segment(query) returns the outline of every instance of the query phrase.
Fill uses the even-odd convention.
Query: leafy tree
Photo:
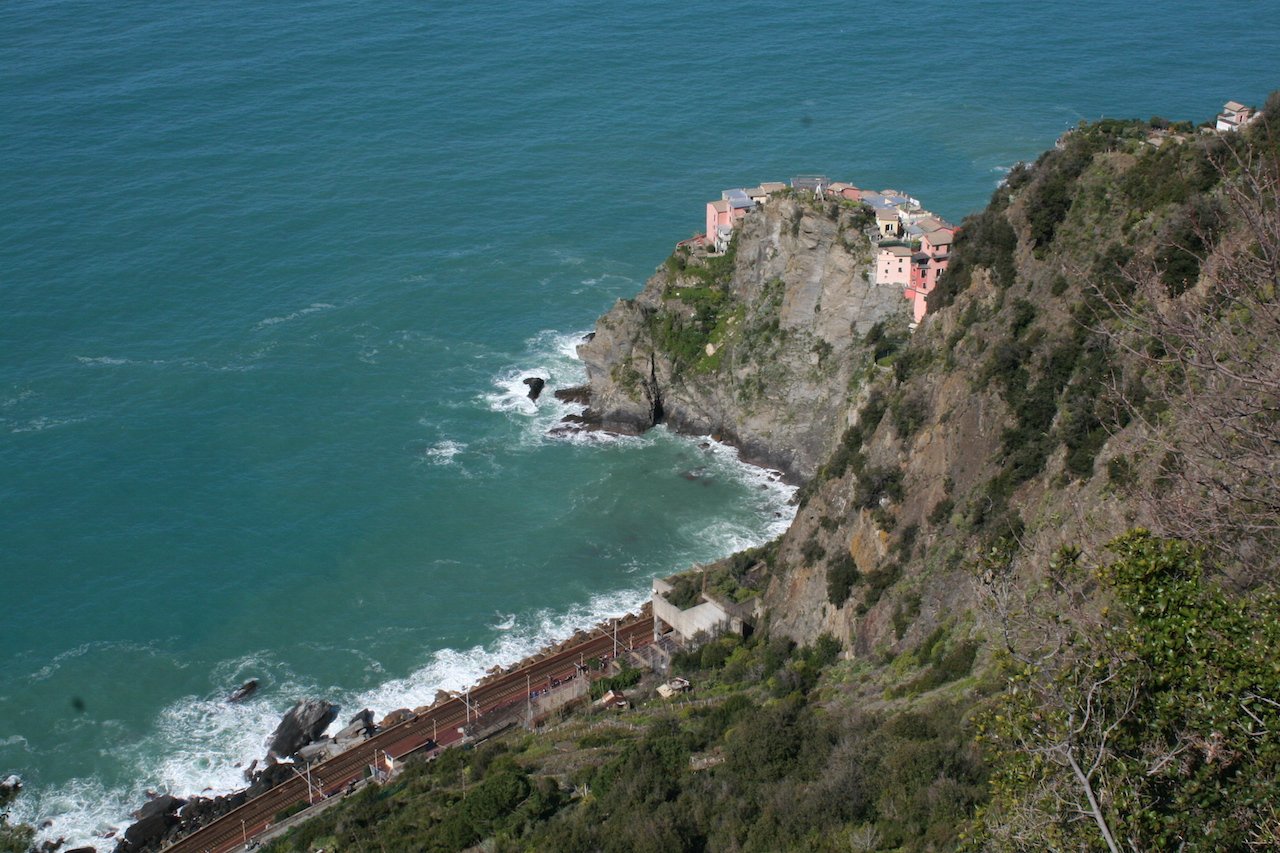
[[[1280,569],[1280,487],[1274,463],[1280,451],[1280,306],[1276,298],[1280,272],[1280,162],[1247,150],[1215,163],[1224,178],[1213,201],[1192,200],[1169,227],[1170,232],[1152,260],[1122,270],[1128,287],[1117,292],[1094,276],[1094,297],[1117,322],[1094,322],[1095,329],[1130,358],[1130,385],[1118,395],[1130,418],[1139,422],[1148,445],[1144,457],[1168,460],[1143,496],[1159,533],[1205,546],[1231,568],[1250,572],[1249,580],[1274,579]]]
[[[1094,574],[1110,599],[1100,622],[1057,615],[1023,621],[1024,636],[1038,635],[1042,645],[1009,642],[1005,668],[1008,684],[979,728],[998,753],[993,805],[983,819],[983,840],[988,850],[1233,851],[1276,848],[1280,833],[1280,670],[1273,653],[1280,643],[1280,602],[1271,594],[1255,594],[1245,606],[1205,579],[1201,553],[1184,542],[1159,539],[1140,529],[1118,538],[1109,546],[1117,558]]]

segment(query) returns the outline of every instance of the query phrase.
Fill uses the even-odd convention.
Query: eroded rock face
[[[747,459],[782,469],[795,479],[807,479],[825,461],[848,422],[851,387],[865,364],[852,354],[873,324],[892,318],[906,318],[907,304],[900,287],[874,284],[871,246],[851,210],[830,204],[775,197],[742,221],[731,275],[711,287],[724,292],[715,308],[714,329],[692,354],[673,351],[669,328],[690,322],[699,312],[695,294],[708,292],[706,270],[661,268],[634,300],[621,300],[597,324],[593,338],[578,348],[589,378],[590,408],[582,419],[586,424],[624,433],[637,433],[662,422],[683,433],[713,435],[738,446]]]
[[[264,768],[256,773],[250,785],[244,793],[249,800],[256,797],[293,777],[295,770],[291,765],[268,763]]]
[[[271,739],[268,753],[278,758],[289,758],[295,755],[299,749],[317,740],[337,716],[338,706],[318,699],[305,699],[300,701],[284,716]]]

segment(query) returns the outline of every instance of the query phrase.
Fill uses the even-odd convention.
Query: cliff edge
[[[743,218],[730,249],[718,257],[682,244],[632,300],[621,300],[597,322],[593,337],[578,349],[587,371],[590,401],[585,418],[591,425],[622,432],[640,432],[661,422],[684,434],[712,434],[739,447],[746,459],[780,469],[796,480],[809,480],[829,455],[848,420],[851,398],[867,365],[863,338],[879,322],[906,331],[907,309],[900,286],[874,283],[868,210],[857,202],[821,200],[802,190],[775,194]]]

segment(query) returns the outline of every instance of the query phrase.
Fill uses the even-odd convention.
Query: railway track
[[[512,706],[528,699],[531,692],[550,688],[554,681],[587,676],[581,667],[587,660],[646,645],[652,638],[652,617],[643,617],[617,628],[616,635],[593,636],[586,641],[481,684],[461,696],[455,696],[356,745],[277,786],[164,848],[162,853],[223,853],[245,843],[271,826],[277,813],[300,802],[314,803],[338,793],[363,776],[366,766],[386,766],[385,759],[398,759],[433,741],[444,747],[462,741],[466,724],[493,711]]]

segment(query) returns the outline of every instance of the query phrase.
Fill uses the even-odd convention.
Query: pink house
[[[713,246],[719,245],[723,232],[731,232],[736,213],[730,206],[728,201],[722,199],[707,203],[706,216],[706,241]],[[728,238],[724,237],[726,244]]]
[[[917,324],[927,313],[927,296],[935,288],[939,278],[949,263],[951,245],[956,229],[949,226],[944,226],[922,234],[920,250],[911,256],[910,276],[904,295],[913,305],[913,319]]]
[[[862,194],[860,189],[855,186],[842,182],[834,182],[827,188],[827,192],[832,196],[839,198],[854,200],[859,200]]]
[[[883,245],[878,249],[876,267],[876,283],[880,285],[895,285],[905,288],[910,285],[911,265],[911,250],[905,245]]]
[[[756,202],[752,199],[747,190],[739,189],[723,190],[721,200],[707,203],[706,220],[706,240],[718,253],[726,250],[731,239],[734,226],[747,212],[755,207]]]

